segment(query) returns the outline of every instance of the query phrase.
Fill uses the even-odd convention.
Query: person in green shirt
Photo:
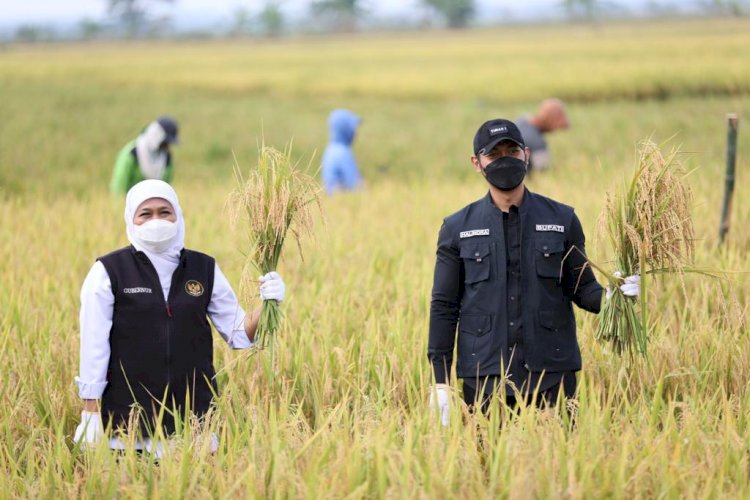
[[[169,116],[161,116],[147,126],[136,138],[125,145],[120,151],[116,159],[109,189],[116,194],[126,194],[130,188],[139,182],[146,179],[157,179],[170,183],[173,176],[173,166],[170,145],[179,144],[177,122]]]

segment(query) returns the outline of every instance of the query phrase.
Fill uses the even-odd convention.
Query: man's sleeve
[[[582,226],[578,217],[574,212],[569,231],[566,251],[569,250],[565,263],[564,287],[568,296],[582,309],[595,313],[600,312],[603,288],[597,281],[592,269],[588,262],[585,252],[585,238]]]
[[[428,351],[428,357],[433,367],[436,383],[446,383],[452,363],[456,329],[459,316],[461,297],[463,290],[462,264],[459,255],[459,250],[453,239],[452,233],[444,222],[439,233],[430,312]]]
[[[127,147],[119,152],[114,167],[110,187],[112,193],[119,194],[126,194],[131,186],[131,177],[135,164],[135,159],[131,153],[131,149]]]

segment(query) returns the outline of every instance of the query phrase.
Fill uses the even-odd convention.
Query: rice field
[[[0,48],[0,308],[0,497],[341,498],[705,498],[750,496],[750,344],[748,334],[750,189],[746,183],[750,138],[750,61],[746,56],[750,22],[742,19],[586,26],[579,25],[278,41],[33,46]],[[554,168],[529,179],[528,188],[575,206],[588,237],[588,253],[600,264],[614,258],[596,224],[607,194],[632,176],[637,142],[647,137],[681,146],[692,192],[696,266],[733,270],[723,282],[687,275],[684,284],[668,279],[651,288],[648,301],[654,324],[648,359],[629,366],[594,338],[598,317],[577,311],[583,365],[575,407],[576,425],[556,413],[523,409],[517,417],[468,415],[456,395],[450,427],[442,428],[427,406],[432,375],[426,358],[428,314],[436,238],[443,217],[486,193],[486,185],[469,164],[472,135],[483,120],[528,112],[547,94],[567,99],[573,128],[550,137]],[[116,151],[155,115],[168,112],[180,119],[182,144],[175,151],[175,183],[187,224],[187,246],[213,255],[237,290],[244,261],[244,235],[232,230],[224,204],[233,187],[233,152],[242,168],[252,167],[260,139],[281,149],[291,140],[304,165],[326,146],[326,113],[340,105],[365,117],[355,149],[368,185],[363,192],[325,199],[314,237],[305,241],[304,261],[293,246],[286,248],[279,271],[287,282],[284,323],[276,341],[273,381],[266,376],[267,357],[229,350],[216,335],[215,358],[222,394],[210,426],[221,438],[220,450],[212,457],[205,438],[190,439],[191,427],[173,445],[173,453],[159,464],[130,452],[116,458],[105,447],[83,454],[71,441],[82,408],[73,379],[78,369],[78,295],[83,278],[96,257],[127,243],[122,222],[123,202],[106,191]],[[738,173],[728,244],[717,248],[724,168],[725,114],[740,113]],[[508,48],[518,59],[502,57]]]

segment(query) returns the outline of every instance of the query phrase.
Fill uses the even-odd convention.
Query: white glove
[[[636,297],[640,295],[640,276],[636,274],[626,277],[623,284],[618,287],[625,296]],[[607,301],[613,296],[613,290],[607,285],[605,296]],[[612,274],[617,278],[622,278],[622,272],[617,271]]]
[[[84,448],[88,445],[93,445],[100,440],[104,438],[104,431],[100,412],[81,411],[81,422],[77,427],[74,436],[74,443],[81,443],[81,448]]]
[[[261,300],[275,300],[281,303],[285,297],[285,284],[277,272],[270,272],[265,275],[260,277],[259,279],[261,283],[260,289]]]
[[[640,275],[636,274],[626,277],[624,284],[619,287],[622,292],[625,296],[635,297],[639,296],[640,292]]]
[[[430,396],[429,405],[430,409],[434,410],[436,405],[440,412],[442,426],[447,427],[449,424],[449,412],[450,408],[448,386],[445,384],[437,384],[432,387]]]

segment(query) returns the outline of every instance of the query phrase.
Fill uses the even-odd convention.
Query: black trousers
[[[522,400],[527,406],[533,403],[539,408],[555,407],[558,398],[561,394],[565,398],[570,398],[575,395],[577,384],[575,374],[571,374],[563,376],[561,382],[549,388],[536,393],[533,391],[521,393],[506,393],[505,398],[505,402],[508,407],[512,409],[516,409]],[[481,386],[477,389],[467,384],[463,384],[463,399],[472,411],[479,402],[481,410],[486,415],[489,411],[489,407],[493,394],[481,393],[481,402],[477,393],[482,391]]]

